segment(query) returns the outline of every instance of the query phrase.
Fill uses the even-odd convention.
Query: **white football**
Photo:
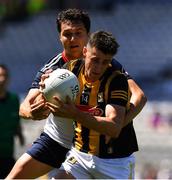
[[[67,97],[68,95],[73,102],[75,100],[77,95],[79,92],[79,82],[75,74],[70,71],[66,69],[57,69],[50,73],[48,78],[44,80],[45,86],[45,87],[43,90],[44,95],[47,101],[52,102],[50,103],[55,103],[55,101],[53,98],[53,96],[58,96],[64,103],[66,99],[66,95]]]

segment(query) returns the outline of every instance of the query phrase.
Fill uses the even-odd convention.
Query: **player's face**
[[[8,79],[7,74],[5,69],[4,71],[4,69],[0,67],[0,91],[4,91],[6,88],[8,81]]]
[[[82,57],[83,55],[83,48],[87,43],[89,35],[86,30],[86,29],[82,23],[72,23],[69,21],[65,22],[64,21],[61,25],[60,39],[62,44],[63,45],[66,57],[71,60],[73,59],[77,59]]]
[[[93,82],[97,81],[104,73],[109,66],[113,57],[112,55],[102,53],[102,52],[94,47],[92,48],[87,46],[87,47],[84,48],[83,53],[85,60],[85,76],[88,81]]]

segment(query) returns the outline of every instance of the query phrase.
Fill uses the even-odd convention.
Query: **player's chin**
[[[82,57],[82,50],[79,48],[72,48],[71,51],[71,55],[72,53],[74,57],[75,56],[78,58]]]

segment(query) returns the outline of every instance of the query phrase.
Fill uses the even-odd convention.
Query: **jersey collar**
[[[65,56],[65,52],[63,50],[62,55],[62,57],[65,63],[69,61],[69,59]]]

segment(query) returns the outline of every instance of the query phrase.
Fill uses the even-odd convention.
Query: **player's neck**
[[[82,55],[77,55],[67,54],[64,50],[63,52],[63,57],[68,61],[82,58]]]

